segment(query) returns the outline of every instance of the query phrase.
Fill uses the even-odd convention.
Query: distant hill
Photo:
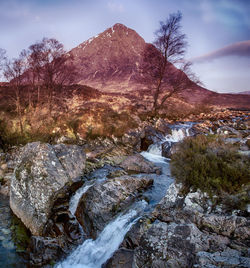
[[[242,91],[244,92],[239,92],[238,94],[250,95],[250,91]]]

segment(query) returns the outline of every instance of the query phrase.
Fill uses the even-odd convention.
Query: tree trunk
[[[25,133],[24,132],[23,128],[22,115],[20,101],[20,97],[21,96],[17,95],[16,102],[16,108],[17,110],[18,118],[20,129],[21,134]]]
[[[48,105],[49,113],[50,117],[52,113],[52,109],[53,95],[53,89],[54,88],[50,87],[48,89]]]

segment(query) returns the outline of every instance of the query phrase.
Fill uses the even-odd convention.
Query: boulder
[[[53,261],[66,256],[65,253],[60,246],[57,239],[49,238],[45,238],[38,236],[33,236],[31,239],[30,248],[29,248],[31,252],[29,257],[30,259],[29,263],[30,267],[41,267],[45,265],[49,264]]]
[[[131,146],[136,149],[134,150],[140,151],[141,145],[141,138],[143,138],[145,134],[138,131],[129,131],[129,132],[124,134],[121,139],[122,143],[127,146]]]
[[[102,265],[102,268],[114,268],[112,267],[121,268],[131,268],[135,267],[133,265],[134,251],[132,250],[127,249],[123,248],[119,248],[114,254],[106,263]]]
[[[66,145],[60,144],[55,146],[38,142],[28,144],[22,148],[17,163],[11,182],[10,197],[10,206],[12,210],[22,221],[31,232],[34,235],[38,236],[42,235],[44,227],[50,217],[52,209],[57,198],[58,192],[59,194],[66,185],[71,185],[79,179],[85,166],[85,154],[80,146],[72,145]]]
[[[210,129],[214,129],[213,130],[217,129],[217,127],[215,125],[208,121],[203,121],[205,122],[195,124],[191,127],[190,132],[193,135],[205,134],[210,133]]]
[[[167,141],[161,144],[162,150],[162,156],[167,158],[171,158],[172,155],[176,152],[177,152],[178,148],[178,143],[174,142],[171,142]]]
[[[234,268],[239,267],[244,267],[249,268],[250,264],[250,258],[245,256],[238,251],[233,249],[227,249],[221,252],[214,252],[216,253],[206,252],[202,251],[197,253],[196,263],[195,267],[199,268],[222,267]]]
[[[130,173],[160,173],[160,168],[155,166],[153,163],[145,159],[142,155],[138,154],[134,154],[136,155],[131,155],[126,158],[120,165],[124,170]]]
[[[190,267],[194,264],[195,258],[195,252],[209,249],[209,241],[207,241],[199,229],[193,224],[178,224],[174,223],[168,224],[164,222],[155,221],[152,225],[142,236],[140,242],[140,246],[136,248],[135,253],[135,262],[138,267],[146,267],[144,268],[159,267],[157,265],[160,260],[162,267]]]
[[[146,151],[151,144],[159,142],[164,138],[164,134],[161,132],[157,130],[151,126],[146,126],[144,129],[144,135],[142,136],[141,143],[141,150]]]
[[[208,231],[212,231],[214,233],[228,237],[241,239],[243,240],[242,242],[246,241],[250,241],[250,229],[248,228],[250,225],[250,220],[244,217],[235,216],[235,215],[230,216],[214,215],[207,215],[201,216],[197,215],[197,226],[199,226],[199,228],[204,229]]]
[[[250,150],[250,139],[249,137],[246,141],[246,144]]]
[[[149,218],[145,217],[143,217],[132,226],[125,236],[123,241],[120,246],[121,247],[122,247],[133,250],[139,246],[140,244],[140,240],[142,236],[149,227],[149,226],[151,222]]]
[[[171,128],[170,128],[168,123],[166,122],[161,118],[160,118],[156,121],[155,126],[156,130],[157,130],[164,134],[164,135],[169,134],[171,134]]]
[[[223,126],[217,129],[217,134],[219,134],[225,136],[237,138],[241,138],[241,133],[237,130],[232,127],[227,126]]]
[[[140,194],[153,184],[153,180],[146,177],[121,176],[116,178],[106,180],[106,181],[99,184],[96,184],[90,188],[83,195],[80,200],[75,214],[78,220],[82,226],[87,235],[93,238],[96,238],[97,234],[101,232],[104,228],[107,223],[111,220],[122,210],[129,206],[133,201],[140,196]]]

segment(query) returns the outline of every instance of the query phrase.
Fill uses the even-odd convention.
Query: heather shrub
[[[120,113],[117,112],[113,110],[108,110],[103,113],[101,117],[101,122],[104,128],[102,135],[105,136],[109,137],[113,135],[117,137],[121,137],[126,132],[130,129],[136,128],[138,126],[134,119],[130,116],[128,112],[124,111]]]
[[[194,190],[199,189],[207,193],[211,196],[216,195],[220,196],[223,194],[236,194],[243,190],[245,186],[249,185],[250,179],[250,157],[239,154],[236,148],[231,145],[225,143],[220,139],[214,136],[209,136],[201,135],[194,138],[192,137],[188,137],[179,145],[178,150],[172,157],[171,162],[171,171],[177,182],[181,182],[188,190],[191,186]]]

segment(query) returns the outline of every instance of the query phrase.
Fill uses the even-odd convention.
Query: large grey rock
[[[62,144],[53,146],[49,144],[44,144],[39,142],[36,142],[25,145],[21,152],[11,181],[10,198],[10,205],[12,210],[22,221],[31,232],[34,235],[42,235],[43,229],[50,216],[54,203],[57,198],[57,194],[67,185],[73,184],[74,180],[80,176],[85,166],[85,154],[82,149],[82,148],[75,145],[64,145]]]
[[[141,139],[143,138],[143,134],[145,133],[141,133],[138,131],[130,131],[126,133],[125,133],[121,139],[122,143],[127,146],[131,146],[137,150],[138,151],[140,151],[141,145]]]
[[[225,135],[231,137],[241,137],[241,136],[240,132],[232,127],[227,126],[223,126],[217,129],[217,133],[221,135]]]
[[[119,165],[128,172],[133,173],[160,173],[160,168],[155,166],[154,164],[145,159],[142,155],[138,154],[133,155],[129,156]]]
[[[146,151],[150,145],[154,143],[161,142],[164,138],[164,134],[161,132],[157,130],[153,127],[149,125],[145,127],[143,133],[144,135],[142,136],[141,143],[141,150]]]
[[[157,130],[164,134],[164,135],[169,134],[171,134],[171,130],[172,131],[168,123],[161,118],[160,118],[156,121],[155,126],[156,130]]]
[[[106,224],[119,212],[125,208],[129,205],[144,191],[153,184],[153,180],[146,177],[140,177],[123,176],[111,179],[110,179],[100,184],[96,184],[89,189],[81,198],[78,205],[75,215],[82,226],[87,235],[95,238],[100,231],[102,231]]]
[[[65,257],[65,253],[60,246],[57,239],[49,238],[45,238],[38,236],[32,236],[30,244],[30,248],[31,252],[29,258],[30,258],[29,263],[30,267],[41,267],[52,262],[52,260],[56,260],[60,257]]]
[[[166,157],[167,158],[171,158],[173,154],[177,152],[178,150],[178,142],[171,142],[167,141],[161,144],[162,150],[162,156]]]
[[[242,255],[239,251],[231,249],[228,249],[222,252],[217,252],[213,253],[207,252],[202,251],[197,253],[197,258],[196,262],[197,262],[194,266],[194,267],[199,268],[203,268],[222,267],[226,267],[230,268],[243,267],[249,268],[250,266],[250,258],[248,257],[242,256]]]
[[[132,250],[121,248],[120,247],[114,254],[106,263],[102,265],[102,268],[115,268],[113,267],[120,268],[132,268],[134,267],[133,263],[134,257],[134,251]]]
[[[190,267],[194,264],[195,258],[195,252],[209,249],[209,242],[199,229],[193,224],[179,224],[173,223],[169,224],[162,222],[156,221],[144,234],[141,239],[139,247],[135,249],[135,262],[138,267],[142,267],[146,268],[157,267],[157,264],[160,260],[162,267]]]
[[[208,230],[218,234],[221,235],[229,237],[239,238],[246,241],[249,240],[250,242],[250,220],[244,217],[235,216],[235,215],[231,216],[213,215],[201,215],[197,214],[196,219],[197,217],[197,224],[200,228]]]

